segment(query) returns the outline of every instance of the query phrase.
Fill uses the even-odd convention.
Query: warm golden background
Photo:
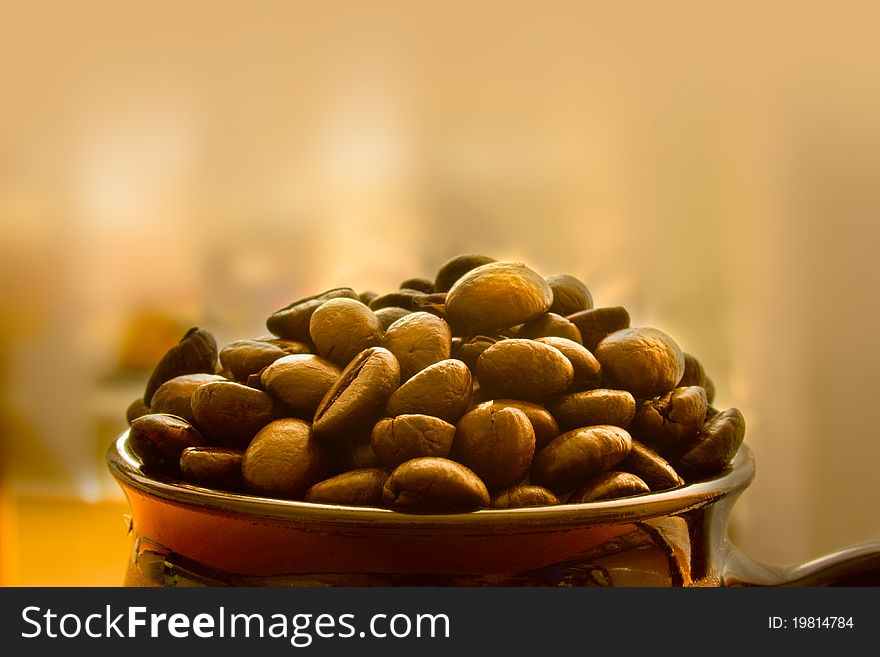
[[[120,584],[127,552],[123,500],[102,459],[157,358],[194,323],[211,330],[221,342],[265,333],[265,316],[292,300],[339,284],[384,292],[410,276],[431,276],[443,261],[463,251],[523,260],[541,272],[576,274],[591,287],[597,305],[625,305],[636,324],[660,327],[703,362],[718,388],[717,405],[741,407],[758,465],[757,479],[735,508],[731,535],[749,555],[771,563],[794,563],[880,535],[880,446],[875,385],[880,369],[880,226],[880,15],[875,2],[431,2],[65,2],[0,0],[0,419],[2,423],[2,478],[0,482],[0,584]]]

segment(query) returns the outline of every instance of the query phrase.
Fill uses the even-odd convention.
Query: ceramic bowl
[[[123,583],[130,586],[417,586],[680,586],[880,584],[880,543],[853,546],[804,565],[772,567],[751,560],[733,545],[728,536],[728,517],[733,504],[754,478],[755,464],[751,450],[744,444],[726,470],[712,478],[667,491],[607,501],[516,509],[489,509],[453,514],[413,514],[375,508],[334,506],[222,492],[145,474],[124,433],[108,448],[107,466],[127,497],[131,511],[131,552]]]

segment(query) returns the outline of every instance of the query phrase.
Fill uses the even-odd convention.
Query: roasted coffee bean
[[[513,407],[498,408],[490,404],[478,406],[465,413],[456,425],[454,440],[449,457],[475,471],[490,492],[511,486],[522,481],[527,474],[535,452],[535,434],[528,417],[521,411]]]
[[[495,262],[495,259],[487,256],[475,254],[467,254],[453,257],[444,263],[437,272],[434,283],[434,290],[438,292],[448,292],[455,282],[465,274],[479,266]]]
[[[611,425],[626,428],[630,425],[636,410],[636,402],[632,394],[627,391],[602,388],[565,394],[548,403],[547,408],[556,420],[561,431],[568,431],[572,429],[594,425]]]
[[[396,357],[389,351],[381,347],[371,347],[360,352],[344,369],[337,380],[321,400],[313,418],[313,431],[316,438],[323,441],[341,440],[347,434],[356,434],[361,427],[370,426],[379,418],[392,392],[398,388],[400,381],[400,369]]]
[[[627,431],[619,427],[607,425],[600,425],[575,429],[560,435],[535,455],[530,472],[530,482],[548,488],[558,494],[564,492],[573,490],[595,475],[613,468],[625,458],[631,449],[632,439]]]
[[[261,377],[262,377],[263,370],[249,375],[247,379],[243,384],[247,386],[258,390],[265,391],[265,387],[262,383]]]
[[[128,441],[131,449],[138,457],[146,468],[163,474],[174,475],[178,473],[180,457],[185,448],[195,446],[204,446],[208,444],[201,433],[185,420],[179,417],[167,414],[151,413],[138,417],[132,421],[129,432]]]
[[[332,289],[316,295],[297,300],[285,307],[272,313],[266,321],[266,326],[271,333],[281,338],[303,342],[311,343],[310,330],[310,322],[313,312],[325,302],[335,298],[346,298],[359,300],[359,295],[350,287],[341,287]]]
[[[396,356],[400,366],[402,383],[428,366],[443,360],[449,359],[451,347],[451,331],[446,321],[430,313],[417,311],[400,318],[391,325],[385,333],[383,346]]]
[[[706,376],[705,381],[702,387],[703,387],[706,392],[707,398],[709,404],[713,404],[715,399],[716,389],[714,383],[710,377]]]
[[[579,343],[562,337],[538,337],[536,341],[555,347],[570,361],[573,367],[573,379],[567,390],[574,391],[594,388],[601,382],[601,366],[593,354]]]
[[[621,329],[609,335],[597,345],[594,354],[601,365],[603,376],[609,386],[629,390],[636,398],[648,398],[657,396],[671,390],[682,377],[684,370],[684,358],[680,349],[673,339],[665,333],[657,329],[649,327]]]
[[[690,386],[676,388],[660,396],[639,403],[630,429],[632,434],[646,444],[665,454],[673,452],[696,436],[705,422],[708,406],[708,402],[704,388],[697,386]]]
[[[585,284],[574,276],[563,274],[558,274],[546,278],[553,294],[553,300],[549,312],[564,316],[593,308],[593,301],[591,293]]]
[[[637,475],[655,492],[674,488],[684,485],[685,481],[675,470],[671,464],[656,452],[637,440],[633,440],[631,450],[625,459],[616,466],[619,470]]]
[[[544,343],[526,339],[506,339],[498,342],[487,348],[478,359],[476,367],[476,377],[484,393],[492,397],[519,399],[526,401],[542,402],[553,396],[564,392],[572,382],[574,373],[572,364],[558,349]]]
[[[279,347],[285,351],[285,355],[309,353],[312,346],[310,342],[306,342],[287,339],[268,335],[257,338],[258,342],[266,342]]]
[[[509,399],[494,399],[475,404],[475,407],[491,406],[497,410],[504,408],[514,408],[523,412],[529,420],[535,433],[535,451],[538,451],[560,434],[560,430],[556,421],[549,411],[543,406],[534,403]]]
[[[456,431],[455,426],[436,417],[416,414],[405,414],[380,420],[374,425],[371,436],[371,444],[373,451],[382,463],[393,468],[410,459],[424,456],[448,457]]]
[[[446,320],[446,300],[447,294],[444,292],[436,292],[419,296],[413,298],[414,310],[428,312]]]
[[[526,322],[547,312],[552,302],[552,291],[546,281],[537,273],[522,263],[505,261],[486,264],[471,270],[458,279],[446,296],[446,315],[455,335],[493,334],[500,330]]]
[[[242,467],[243,451],[235,449],[210,446],[211,447],[188,447],[181,453],[179,465],[182,478],[192,483],[203,487],[235,492],[243,490]]]
[[[469,511],[488,506],[490,501],[489,493],[483,481],[471,470],[460,463],[440,457],[423,457],[406,461],[395,469],[386,481],[383,491],[383,502],[394,510],[415,512],[462,511]]]
[[[730,463],[743,441],[745,432],[745,420],[741,412],[736,408],[728,408],[706,421],[695,439],[674,462],[677,469],[687,481],[692,481],[719,473]]]
[[[489,395],[485,394],[480,388],[478,381],[474,381],[473,386],[473,390],[471,400],[471,405],[475,406],[492,400]]]
[[[557,505],[561,502],[553,492],[541,486],[526,484],[519,484],[496,492],[491,498],[490,506],[494,508],[516,508],[533,507]]]
[[[145,404],[142,398],[137,398],[130,403],[126,410],[126,422],[130,425],[134,419],[150,413],[151,412],[150,407]]]
[[[297,354],[281,357],[263,370],[260,379],[262,387],[295,416],[311,420],[319,404],[327,392],[341,376],[341,370],[333,363],[315,354]]]
[[[268,341],[260,340],[245,340],[235,341],[224,346],[219,352],[219,359],[224,372],[228,373],[229,378],[240,383],[246,383],[250,375],[258,373],[273,362],[291,353],[281,346]],[[293,343],[301,345],[302,351],[296,353],[308,353],[308,346],[302,343]]]
[[[565,316],[580,330],[582,344],[589,350],[594,353],[599,342],[611,333],[630,327],[630,315],[625,308],[619,306],[594,308],[573,313]]]
[[[473,373],[476,368],[476,363],[480,355],[489,347],[497,342],[507,338],[501,335],[489,336],[479,335],[467,338],[453,337],[453,345],[451,356],[465,363]]]
[[[594,476],[584,483],[569,496],[567,502],[571,504],[629,497],[651,492],[647,484],[637,476],[628,472],[609,471]]]
[[[191,374],[175,377],[162,384],[153,395],[150,412],[176,415],[195,425],[198,424],[192,409],[192,397],[195,390],[205,383],[216,381],[226,381],[227,379],[219,374]]]
[[[242,463],[242,475],[247,489],[256,494],[285,499],[301,499],[307,489],[327,476],[331,467],[332,459],[327,449],[313,438],[309,424],[303,420],[292,418],[282,418],[265,425],[254,437],[245,451]]]
[[[473,379],[470,371],[463,362],[455,359],[448,359],[430,365],[412,377],[391,394],[385,409],[385,415],[392,417],[404,414],[421,414],[434,416],[451,423],[457,422],[472,403]]]
[[[434,282],[425,278],[416,277],[407,279],[400,283],[399,288],[404,289],[411,289],[430,294],[435,292]]]
[[[388,468],[380,467],[355,469],[332,476],[311,486],[304,494],[304,500],[308,502],[340,505],[373,507],[382,506],[383,502],[383,488],[392,471]]]
[[[273,398],[265,392],[231,381],[212,381],[201,385],[192,394],[192,411],[200,431],[213,442],[219,445],[236,448],[245,448],[257,432],[268,423],[280,416],[280,408]]]
[[[706,374],[702,364],[695,357],[688,353],[683,352],[684,362],[684,372],[676,387],[698,386],[705,387]]]
[[[400,307],[412,311],[420,310],[420,303],[428,293],[419,290],[409,289],[400,289],[392,292],[381,294],[370,301],[369,308],[374,311],[388,307]]]
[[[328,300],[314,311],[310,320],[310,335],[319,355],[342,367],[348,364],[354,357],[365,349],[381,345],[383,332],[379,320],[369,307],[357,300],[342,298]]]
[[[147,382],[143,400],[146,405],[151,406],[153,395],[160,385],[166,381],[180,375],[200,373],[208,373],[213,374],[217,372],[218,354],[216,341],[212,334],[198,327],[188,330],[179,343],[175,345],[166,352],[157,364]]]
[[[415,311],[412,311],[404,308],[392,306],[376,309],[374,313],[379,320],[383,330],[386,331],[397,320]]]
[[[345,435],[328,446],[333,456],[333,470],[332,475],[356,469],[384,467],[385,465],[372,449],[370,427],[367,427],[366,431],[362,430],[358,433]]]
[[[582,340],[579,329],[569,320],[562,316],[554,313],[548,312],[521,325],[516,333],[516,337],[533,339],[554,336],[564,338],[581,345]]]

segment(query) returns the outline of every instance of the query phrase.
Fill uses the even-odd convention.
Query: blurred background
[[[190,325],[206,327],[222,342],[265,334],[265,317],[292,300],[337,286],[388,292],[409,276],[432,276],[445,259],[468,252],[524,261],[542,274],[570,273],[588,283],[596,305],[624,305],[637,325],[660,327],[701,360],[717,386],[717,407],[738,406],[748,420],[747,441],[757,457],[757,478],[735,506],[730,535],[752,557],[773,564],[797,563],[863,540],[880,539],[880,438],[871,416],[880,351],[875,331],[880,321],[880,121],[880,12],[874,2],[486,2],[112,2],[0,2],[0,222],[0,585],[118,585],[127,559],[126,503],[104,465],[104,454],[155,363]]]

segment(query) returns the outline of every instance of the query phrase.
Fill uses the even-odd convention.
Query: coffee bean
[[[243,451],[237,449],[209,446],[211,447],[187,447],[181,454],[179,464],[182,478],[192,483],[203,487],[235,492],[243,490],[242,467]]]
[[[224,346],[219,352],[219,359],[223,369],[227,372],[230,379],[244,384],[250,375],[260,371],[276,360],[288,355],[288,351],[280,346],[267,341],[246,339],[235,341]],[[308,351],[307,347],[303,344],[304,352]]]
[[[611,333],[630,327],[630,315],[625,308],[619,306],[594,308],[573,313],[565,316],[580,330],[582,344],[589,350],[594,353],[599,342]]]
[[[384,418],[374,425],[371,436],[371,447],[382,463],[393,468],[410,459],[425,456],[448,457],[456,431],[455,426],[436,417],[416,414],[405,414],[390,418]]]
[[[444,263],[437,272],[434,283],[434,290],[438,292],[448,292],[455,282],[465,274],[479,266],[495,262],[495,259],[487,256],[475,254],[467,254],[453,257]]]
[[[553,294],[553,300],[549,312],[564,316],[593,308],[593,297],[586,285],[576,277],[565,274],[558,274],[546,278]]]
[[[684,370],[684,358],[680,349],[673,339],[665,333],[655,328],[645,327],[623,329],[606,336],[596,347],[594,354],[601,365],[603,376],[610,386],[628,390],[637,398],[647,398],[656,396],[671,390],[682,377]]]
[[[684,485],[685,481],[675,470],[671,464],[656,452],[637,440],[633,440],[631,450],[625,459],[616,466],[619,470],[631,473],[641,478],[653,492],[671,489]]]
[[[420,310],[420,302],[428,295],[425,292],[413,289],[399,289],[394,291],[378,295],[370,301],[369,308],[374,311],[389,307],[400,307],[412,311]]]
[[[323,480],[311,486],[304,494],[304,500],[308,502],[340,505],[370,507],[383,506],[383,488],[392,471],[388,468],[376,467],[355,469],[344,472]]]
[[[311,420],[319,404],[329,389],[334,385],[341,375],[341,370],[333,363],[315,354],[297,354],[281,357],[263,370],[260,379],[263,388],[274,398],[286,407],[294,416]]]
[[[595,475],[613,468],[624,459],[631,449],[632,439],[627,431],[619,427],[607,425],[601,425],[575,429],[560,435],[535,455],[530,472],[531,483],[543,486],[557,493],[573,490]]]
[[[476,368],[476,363],[480,355],[489,347],[497,342],[507,338],[501,335],[489,336],[479,335],[467,338],[453,337],[452,357],[464,362],[473,373]]]
[[[594,388],[601,382],[601,366],[593,354],[579,343],[563,337],[550,336],[537,338],[536,341],[555,347],[570,361],[573,367],[573,379],[567,390],[574,391]]]
[[[540,486],[528,484],[520,484],[498,491],[491,497],[490,506],[494,508],[517,508],[558,505],[560,501],[552,491]]]
[[[397,320],[413,312],[412,310],[394,306],[389,306],[378,309],[374,311],[375,316],[379,319],[383,331],[386,331]]]
[[[706,376],[703,366],[695,357],[688,353],[683,353],[684,361],[684,372],[676,387],[698,386],[705,386]]]
[[[383,491],[383,502],[394,510],[420,512],[436,512],[440,511],[453,512],[475,510],[489,505],[490,497],[486,486],[474,472],[460,463],[440,457],[421,457],[404,462],[395,469],[386,481]]]
[[[552,291],[546,281],[537,273],[522,263],[505,261],[486,264],[471,270],[458,279],[449,291],[446,300],[446,315],[455,335],[491,334],[500,330],[526,322],[547,312],[552,302]]]
[[[226,447],[245,448],[259,430],[280,415],[280,408],[271,396],[265,392],[231,381],[212,381],[201,385],[192,394],[192,411],[201,432],[215,443]]]
[[[310,332],[311,314],[326,301],[336,298],[346,298],[359,300],[359,296],[352,288],[342,287],[332,289],[316,295],[300,299],[271,314],[265,324],[271,333],[281,338],[307,343],[311,341]]]
[[[164,474],[173,475],[178,473],[180,457],[185,448],[195,446],[206,446],[207,442],[198,430],[182,418],[167,414],[151,413],[138,417],[132,421],[129,432],[128,441],[131,449],[148,469]]]
[[[571,504],[629,497],[651,492],[647,484],[636,475],[626,472],[609,471],[596,475],[585,482],[569,496],[567,502]]]
[[[447,293],[443,292],[437,292],[413,297],[413,310],[428,312],[446,320],[446,303]]]
[[[716,393],[716,389],[713,381],[710,377],[706,376],[705,381],[702,387],[703,387],[706,392],[708,403],[710,404],[714,403]]]
[[[327,476],[332,463],[331,456],[324,446],[314,440],[309,424],[303,420],[292,418],[282,418],[265,425],[254,437],[244,452],[242,464],[242,475],[247,489],[256,494],[285,499],[301,499],[307,489]]]
[[[217,370],[218,354],[216,341],[212,334],[198,327],[188,330],[179,343],[170,348],[162,357],[151,374],[147,383],[143,399],[147,406],[151,406],[153,395],[160,385],[174,377],[187,374],[204,373],[214,374]]]
[[[327,392],[318,405],[313,420],[313,429],[316,439],[324,441],[340,440],[346,434],[357,433],[359,428],[372,425],[381,414],[389,398],[400,382],[400,368],[397,360],[391,352],[381,347],[371,347],[360,352],[344,369],[335,383]]]
[[[281,338],[269,335],[256,338],[260,342],[265,342],[280,347],[285,353],[285,355],[311,353],[312,346],[310,342],[306,342]]]
[[[481,389],[478,381],[474,381],[473,386],[473,390],[471,400],[472,405],[477,405],[493,400],[490,396],[483,391]]]
[[[640,402],[630,427],[631,433],[643,442],[665,454],[673,452],[696,436],[703,425],[706,418],[708,403],[705,390],[698,386],[690,386],[676,388],[655,398]]]
[[[463,362],[455,359],[446,359],[428,366],[412,377],[391,394],[385,409],[385,415],[392,417],[404,414],[421,414],[434,416],[451,423],[456,423],[472,403],[473,380],[470,371]]]
[[[192,397],[195,390],[205,383],[216,381],[228,381],[222,375],[200,373],[183,375],[172,378],[161,385],[153,395],[150,412],[170,414],[183,418],[194,425],[198,424],[192,409]]]
[[[547,408],[556,420],[561,431],[568,431],[572,429],[594,425],[613,425],[626,429],[630,424],[636,411],[636,403],[632,394],[624,390],[599,388],[591,390],[569,393],[556,398],[547,404]]]
[[[485,350],[478,359],[476,366],[476,376],[484,393],[492,397],[519,399],[526,401],[541,402],[566,390],[573,380],[574,371],[571,363],[557,348],[533,340],[521,339],[508,339],[497,342]]]
[[[466,466],[475,472],[485,484],[488,490],[493,491],[520,483],[527,474],[535,452],[535,435],[530,421],[522,411],[512,407],[498,408],[491,405],[480,405],[467,412],[457,423],[450,458]]]
[[[342,298],[327,300],[314,311],[310,319],[310,336],[318,352],[321,356],[342,367],[348,364],[354,357],[365,349],[381,345],[383,332],[379,320],[369,307],[357,300]]]
[[[426,367],[443,360],[449,359],[451,347],[451,331],[447,322],[433,314],[421,311],[417,311],[402,317],[393,323],[386,331],[383,344],[398,360],[401,373],[401,382],[405,382]]]
[[[692,481],[719,473],[730,463],[743,441],[745,432],[745,420],[741,412],[736,408],[728,408],[706,421],[694,440],[674,462],[677,469],[687,481]]]
[[[376,454],[371,443],[371,434],[369,426],[366,431],[360,430],[356,433],[342,436],[337,438],[336,442],[330,443],[328,447],[333,456],[333,470],[332,475],[356,469],[384,467],[385,465]]]
[[[552,336],[564,338],[581,345],[582,340],[579,329],[569,320],[562,316],[554,313],[548,312],[521,325],[515,336],[519,338],[542,338]]]
[[[134,419],[150,413],[151,412],[150,407],[145,404],[142,398],[137,398],[130,403],[126,410],[126,422],[130,425]]]
[[[416,290],[428,294],[435,293],[434,282],[425,278],[416,277],[407,279],[400,283],[399,288]]]
[[[555,419],[545,407],[534,403],[509,399],[495,399],[476,404],[474,408],[490,406],[497,410],[505,408],[514,408],[524,413],[531,423],[535,436],[535,451],[538,451],[560,434],[559,428]]]

